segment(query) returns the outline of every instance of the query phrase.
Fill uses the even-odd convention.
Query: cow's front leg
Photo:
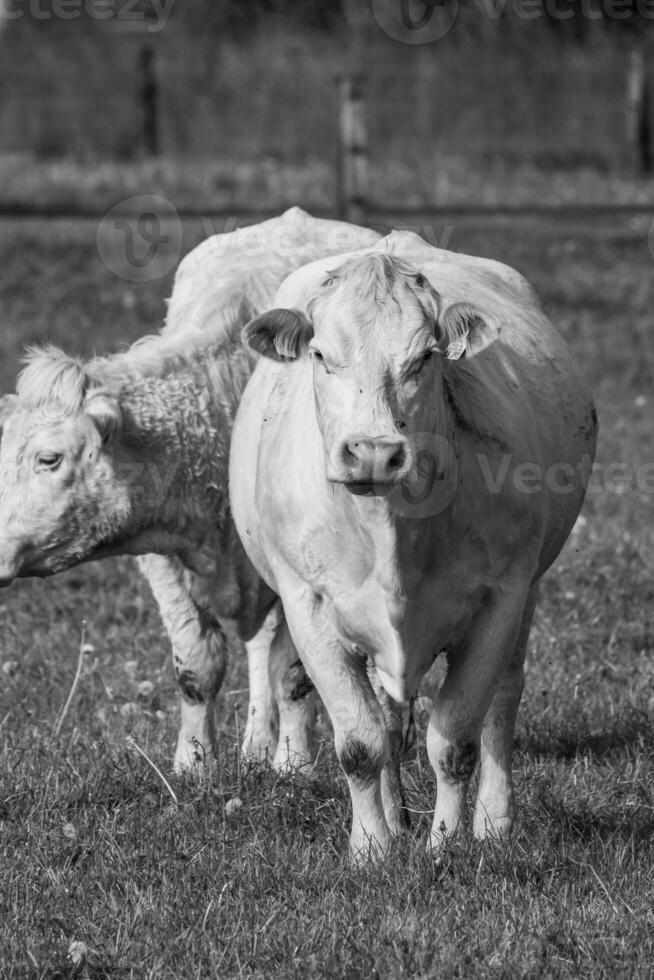
[[[345,651],[324,610],[324,601],[308,592],[302,584],[290,590],[282,593],[289,628],[296,647],[331,719],[337,756],[348,781],[352,803],[351,854],[356,863],[364,863],[372,857],[381,857],[388,851],[392,838],[382,804],[381,772],[388,759],[388,741],[382,709],[374,693],[366,672],[365,661]]]
[[[515,720],[522,693],[524,681],[524,663],[528,639],[538,593],[538,583],[531,588],[528,595],[514,652],[500,680],[483,723],[481,738],[480,776],[473,821],[473,832],[476,837],[481,838],[490,835],[502,835],[510,832],[514,815],[512,773],[512,757]]]
[[[139,567],[147,579],[160,610],[164,625],[171,641],[174,671],[181,695],[181,724],[174,760],[175,772],[191,771],[213,756],[215,742],[215,700],[223,680],[227,663],[227,647],[225,637],[217,621],[193,602],[185,580],[185,569],[177,559],[156,555],[147,555],[138,559]]]
[[[280,625],[271,648],[271,684],[279,715],[279,731],[277,747],[273,761],[274,768],[281,772],[288,772],[312,764],[314,760],[315,694],[313,684],[307,674],[293,642],[285,619]]]
[[[398,836],[410,826],[409,814],[406,808],[401,781],[401,760],[403,737],[403,710],[387,693],[380,682],[374,665],[369,658],[367,665],[368,677],[382,709],[389,742],[388,757],[382,769],[381,776],[382,799],[386,820],[393,835]]]
[[[437,797],[430,843],[437,848],[446,837],[463,827],[467,786],[477,764],[482,724],[500,679],[505,671],[514,651],[526,601],[525,587],[508,585],[489,596],[484,606],[477,615],[463,644],[448,660],[448,674],[434,701],[427,736],[427,751],[437,778]],[[500,829],[489,825],[489,831]]]

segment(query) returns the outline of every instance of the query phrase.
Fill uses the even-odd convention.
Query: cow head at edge
[[[92,387],[82,364],[52,348],[30,351],[15,394],[0,398],[0,585],[8,584],[18,575],[54,573],[81,561],[107,533],[116,514],[124,511],[126,495],[114,460],[115,438],[122,426],[121,409],[113,397]]]
[[[6,420],[12,413],[16,406],[17,400],[17,396],[13,394],[7,394],[0,397],[0,439],[1,441],[3,428]]]

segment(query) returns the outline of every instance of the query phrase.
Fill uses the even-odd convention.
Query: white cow
[[[273,639],[272,687],[279,705],[279,740],[274,764],[300,763],[309,759],[307,679],[275,607],[276,596],[263,584],[245,556],[231,521],[227,493],[227,464],[232,422],[242,390],[252,370],[253,359],[240,340],[241,327],[268,303],[288,272],[317,257],[377,241],[377,233],[338,222],[318,220],[294,208],[281,217],[205,241],[184,259],[177,273],[165,328],[160,335],[139,341],[126,352],[84,363],[52,348],[31,352],[14,395],[0,401],[0,584],[7,585],[18,576],[47,576],[89,560],[115,554],[143,555],[142,566],[158,602],[173,646],[173,663],[182,698],[182,721],[175,758],[176,770],[190,769],[212,751],[214,704],[227,664],[222,621],[234,620],[249,652],[250,701],[244,747],[247,756],[260,757],[274,748],[274,718],[267,660]]]
[[[414,696],[424,674],[440,651],[447,652],[448,674],[434,701],[426,747],[439,784],[430,842],[435,847],[463,824],[466,787],[479,758],[481,770],[472,830],[478,837],[509,832],[513,817],[511,766],[514,721],[522,691],[524,655],[540,577],[559,553],[581,507],[595,449],[596,417],[589,389],[567,346],[542,313],[529,285],[514,271],[498,263],[433,249],[413,234],[396,232],[369,248],[314,263],[291,274],[278,290],[273,309],[256,317],[243,332],[248,344],[263,356],[243,395],[233,434],[229,477],[233,514],[246,551],[268,585],[281,596],[293,641],[332,719],[336,748],[352,797],[351,849],[355,856],[386,852],[398,825],[382,778],[388,761],[387,724],[365,668],[370,659],[390,700],[401,703]]]

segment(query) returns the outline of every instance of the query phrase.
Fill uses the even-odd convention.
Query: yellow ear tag
[[[465,338],[461,338],[452,342],[448,346],[446,354],[447,358],[456,360],[460,358],[465,354],[466,348],[466,342]]]

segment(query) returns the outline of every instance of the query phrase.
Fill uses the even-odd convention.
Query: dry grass
[[[518,721],[515,766],[519,819],[512,841],[501,845],[451,844],[438,864],[424,852],[434,784],[422,746],[405,761],[405,777],[414,818],[412,830],[383,868],[358,872],[345,862],[349,799],[328,741],[311,778],[289,780],[238,764],[238,731],[244,723],[244,663],[235,660],[225,686],[219,762],[202,787],[170,776],[178,805],[149,765],[128,743],[130,735],[168,777],[176,728],[176,701],[166,642],[152,602],[127,559],[86,566],[45,582],[25,581],[0,594],[0,974],[4,977],[176,978],[185,977],[467,977],[650,977],[654,958],[654,712],[652,494],[641,489],[618,494],[605,489],[589,498],[582,524],[545,582],[531,643],[527,687]],[[505,259],[526,273],[581,358],[595,387],[602,430],[599,461],[653,462],[651,336],[654,283],[645,219],[586,226],[539,222],[457,223],[451,230],[450,247]],[[113,277],[96,257],[94,224],[36,224],[4,226],[1,246],[2,386],[9,388],[22,344],[52,338],[77,351],[106,350],[157,327],[171,280],[131,286]],[[74,678],[83,619],[89,644],[80,681],[58,737],[53,734]],[[237,795],[244,805],[228,818],[224,803]],[[184,247],[190,248],[202,229],[187,227]],[[138,689],[147,678],[154,690]]]

